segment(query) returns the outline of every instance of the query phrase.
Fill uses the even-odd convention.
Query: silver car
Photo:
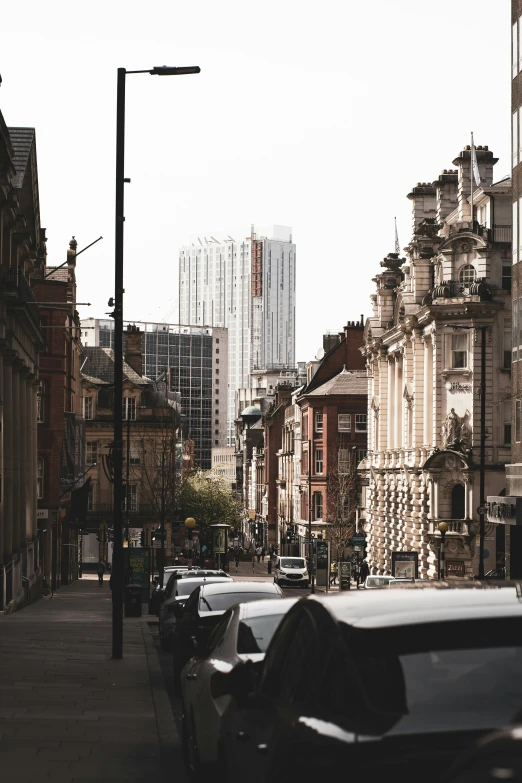
[[[176,572],[172,573],[168,580],[163,599],[158,611],[160,644],[164,650],[171,650],[173,632],[176,621],[176,604],[184,605],[193,591],[203,583],[224,582],[229,582],[232,578],[223,572],[204,571],[197,575],[179,577]]]

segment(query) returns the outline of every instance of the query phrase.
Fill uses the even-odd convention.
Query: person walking
[[[261,554],[262,562],[264,563],[266,552],[265,548],[263,546]]]
[[[99,585],[103,585],[103,578],[105,571],[105,566],[103,561],[99,561],[98,566],[97,572],[98,572]]]
[[[260,563],[261,556],[262,552],[262,547],[260,546],[258,546],[256,550],[257,562]]]
[[[332,562],[330,568],[330,585],[335,585],[336,579],[337,581],[338,571],[338,566],[336,562]]]
[[[365,559],[361,564],[359,574],[359,578],[360,584],[364,584],[365,580],[370,573],[369,565]]]
[[[238,573],[238,569],[240,557],[239,554],[239,550],[236,549],[234,556],[235,564],[236,574]]]

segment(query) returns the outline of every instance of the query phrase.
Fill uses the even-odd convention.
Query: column
[[[387,441],[386,448],[390,449],[394,447],[394,417],[395,391],[395,361],[393,356],[388,356],[388,395],[387,428]]]
[[[3,365],[3,422],[4,426],[3,435],[4,457],[3,492],[4,525],[3,532],[4,563],[11,557],[13,550],[13,426],[12,403],[12,362],[10,358],[4,356]]]
[[[432,443],[433,411],[432,389],[433,383],[433,348],[430,334],[424,339],[424,418],[423,445],[427,446]]]
[[[27,499],[26,508],[26,541],[34,541],[37,535],[36,494],[37,456],[36,406],[36,391],[35,382],[32,378],[28,378],[26,384],[26,409],[27,431],[27,451],[26,460],[27,464],[26,475],[26,495]]]
[[[394,399],[394,447],[399,449],[402,445],[403,417],[403,410],[402,403],[403,399],[402,390],[402,358],[401,354],[396,354],[395,359]]]
[[[12,371],[12,411],[13,433],[12,443],[13,465],[12,473],[13,495],[13,508],[12,512],[13,524],[13,552],[20,552],[21,538],[21,477],[20,470],[22,423],[20,416],[20,371],[21,367],[18,361],[14,361]]]
[[[4,468],[4,454],[5,452],[3,439],[4,437],[4,421],[3,417],[4,409],[3,403],[0,407],[0,479],[3,485],[3,491],[0,497],[0,564],[4,563],[4,545],[2,532],[6,524],[6,521],[4,511],[4,503],[5,483],[4,479],[5,475]],[[3,379],[4,375],[3,368],[3,357],[0,353],[0,397],[3,393]],[[1,219],[1,212],[0,214],[0,221]],[[2,608],[0,604],[0,609]]]

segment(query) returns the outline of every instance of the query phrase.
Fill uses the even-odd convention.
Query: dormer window
[[[476,272],[475,268],[471,265],[465,265],[460,269],[459,276],[459,281],[467,286],[476,279]]]

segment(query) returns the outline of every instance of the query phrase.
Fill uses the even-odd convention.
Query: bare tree
[[[340,440],[337,456],[337,468],[329,473],[327,487],[327,538],[331,542],[332,554],[332,559],[341,560],[355,530],[358,487],[356,453],[354,449],[349,449]]]

